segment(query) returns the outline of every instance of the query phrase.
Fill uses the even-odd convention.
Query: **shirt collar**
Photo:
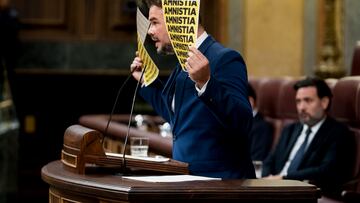
[[[200,46],[205,40],[208,36],[207,32],[205,30],[197,39],[195,44],[196,48],[199,48]]]
[[[314,125],[315,126],[310,127],[310,128],[311,128],[311,132],[316,133],[324,122],[326,118],[325,116],[324,118]],[[309,126],[308,125],[304,125],[304,131],[305,129],[304,133],[309,127]]]

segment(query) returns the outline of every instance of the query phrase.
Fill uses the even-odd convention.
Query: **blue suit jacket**
[[[199,97],[195,88],[195,84],[189,77],[187,72],[182,71],[179,65],[174,70],[165,84],[159,79],[149,86],[141,89],[140,93],[144,99],[152,105],[155,111],[171,124],[173,133],[173,159],[189,163],[189,169],[192,174],[212,177],[229,178],[255,178],[254,168],[251,161],[248,143],[248,134],[251,127],[252,119],[252,111],[247,94],[247,72],[245,64],[240,54],[235,51],[225,48],[209,36],[202,44],[199,49],[209,60],[211,71],[211,78],[209,81],[205,92]],[[175,113],[171,109],[171,102],[175,94]]]

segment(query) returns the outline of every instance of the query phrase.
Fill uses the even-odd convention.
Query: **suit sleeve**
[[[251,128],[252,118],[252,111],[247,94],[247,86],[248,82],[247,77],[247,72],[245,64],[241,56],[237,52],[226,49],[219,53],[217,59],[212,63],[210,63],[211,69],[211,77],[209,81],[205,92],[199,97],[208,107],[222,125],[229,130],[234,129],[240,129],[247,134]]]

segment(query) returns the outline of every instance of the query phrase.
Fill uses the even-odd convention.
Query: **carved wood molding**
[[[333,77],[338,78],[345,76],[345,71],[343,61],[343,20],[343,0],[318,0],[319,5],[318,16],[318,38],[317,51],[318,55],[317,64],[318,64],[315,70],[315,74],[320,77],[325,78]]]
[[[14,3],[20,14],[20,20],[24,25],[38,26],[45,27],[43,26],[54,27],[59,27],[59,26],[63,27],[68,24],[67,13],[69,9],[70,5],[70,0],[50,0],[52,1],[46,0],[13,0]]]

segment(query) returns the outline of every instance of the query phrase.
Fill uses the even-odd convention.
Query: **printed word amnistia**
[[[193,36],[182,35],[170,34],[170,38],[171,40],[183,43],[194,43],[194,39]]]
[[[195,25],[196,23],[196,21],[194,17],[188,17],[178,16],[180,17],[174,16],[166,16],[166,23],[175,24],[186,24]]]
[[[167,27],[169,32],[177,33],[182,34],[180,33],[195,34],[195,28],[192,26],[176,25],[168,25]]]
[[[178,7],[165,7],[165,14],[176,15],[196,15],[196,9],[194,8]]]
[[[195,0],[184,0],[186,1],[180,0],[164,0],[163,5],[168,6],[197,6],[197,1]]]

